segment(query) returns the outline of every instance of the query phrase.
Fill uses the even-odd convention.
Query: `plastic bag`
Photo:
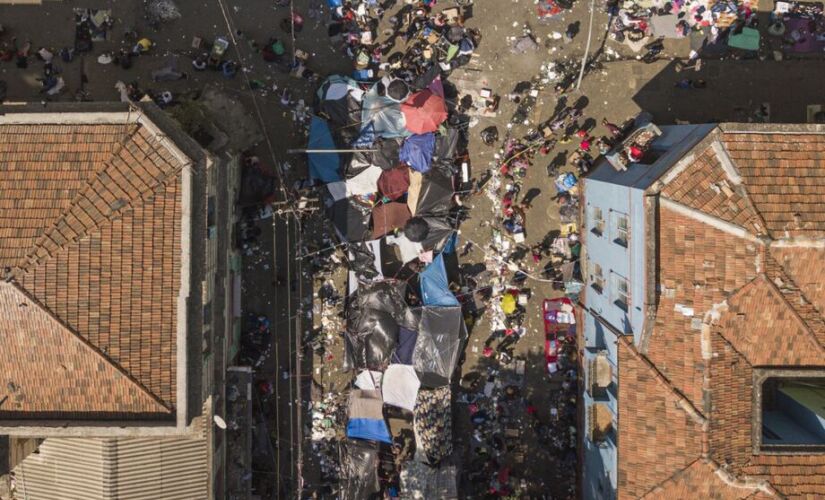
[[[499,134],[498,130],[496,126],[491,126],[486,128],[481,131],[481,138],[485,145],[490,146],[494,145],[498,142],[499,138]]]

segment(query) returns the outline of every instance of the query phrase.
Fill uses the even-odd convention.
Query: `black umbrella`
[[[420,242],[425,240],[429,233],[429,226],[426,220],[420,217],[413,217],[409,219],[404,228],[404,234],[411,242]]]
[[[399,79],[395,79],[388,84],[386,91],[386,95],[391,98],[397,101],[401,102],[405,100],[408,96],[410,91],[407,83]]]

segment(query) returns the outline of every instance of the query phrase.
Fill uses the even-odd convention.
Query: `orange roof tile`
[[[28,328],[15,334],[41,340],[34,344],[18,344],[18,349],[31,348],[33,352],[20,354],[32,364],[31,369],[62,378],[52,361],[57,354],[47,351],[58,350],[80,338],[89,345],[87,356],[95,356],[107,367],[100,372],[119,377],[145,390],[152,404],[138,410],[122,398],[112,399],[101,374],[77,384],[85,395],[84,400],[64,401],[52,390],[60,381],[43,376],[26,385],[28,396],[17,411],[64,412],[71,406],[78,412],[170,412],[175,406],[177,298],[180,287],[182,198],[181,163],[149,129],[138,123],[117,124],[41,125],[0,125],[0,157],[7,167],[0,171],[0,189],[5,193],[0,205],[0,265],[11,269],[14,280],[39,305],[26,308],[34,315],[52,315],[64,328],[60,331],[35,328],[41,323],[12,321],[7,313],[0,316],[0,329]],[[0,400],[7,393],[4,380],[16,373],[10,363],[0,369]],[[38,406],[27,407],[25,401],[39,401]],[[112,400],[123,404],[118,410]]]
[[[618,358],[620,367],[618,432],[619,436],[618,488],[619,498],[638,498],[660,483],[666,480],[698,458],[701,452],[702,428],[679,406],[677,396],[658,380],[656,374],[626,342],[619,342]]]
[[[733,487],[723,480],[721,474],[717,472],[717,467],[706,461],[698,459],[688,467],[678,472],[642,497],[649,500],[658,499],[683,499],[692,498],[708,500],[737,500],[761,497],[762,498],[770,498],[754,485],[743,485],[739,487]]]
[[[169,411],[155,397],[133,379],[121,371],[109,360],[46,311],[13,284],[0,282],[0,307],[4,314],[0,324],[0,335],[3,340],[3,355],[0,359],[3,398],[8,397],[0,406],[0,416],[39,417],[57,412],[63,414],[87,413],[92,399],[97,412],[115,414],[138,413],[165,413]]]
[[[748,133],[724,132],[722,139],[731,159],[740,172],[749,197],[774,238],[784,237],[786,233],[791,236],[809,236],[822,237],[825,233],[825,165],[822,156],[825,152],[825,134]]]

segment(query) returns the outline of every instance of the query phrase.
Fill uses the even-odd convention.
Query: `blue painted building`
[[[634,131],[626,142],[639,140],[641,136],[654,137],[646,144],[644,156],[637,162],[609,154],[583,182],[583,223],[581,233],[586,248],[582,270],[586,285],[582,301],[581,329],[584,342],[583,374],[584,378],[583,474],[582,495],[584,499],[611,499],[616,497],[617,487],[618,429],[618,385],[621,379],[618,361],[617,344],[619,336],[632,335],[635,344],[641,342],[646,328],[652,328],[649,319],[656,290],[650,270],[651,254],[655,252],[656,211],[655,198],[646,194],[646,190],[679,161],[690,161],[683,157],[713,129],[715,125],[683,125],[658,127],[649,123]]]

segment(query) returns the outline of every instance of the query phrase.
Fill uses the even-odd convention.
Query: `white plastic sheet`
[[[412,365],[392,364],[385,370],[382,382],[382,392],[385,404],[394,406],[412,411],[414,410],[417,396],[420,385],[420,381]]]

